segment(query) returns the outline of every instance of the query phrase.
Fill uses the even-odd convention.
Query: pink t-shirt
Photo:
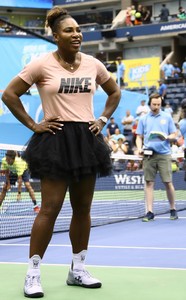
[[[79,67],[73,73],[63,68],[55,58],[52,52],[50,52],[32,61],[24,67],[24,69],[17,75],[31,86],[35,83],[41,98],[44,114],[44,118],[47,119],[59,116],[61,121],[77,121],[88,122],[94,120],[93,98],[96,88],[96,83],[100,85],[104,84],[110,77],[110,75],[103,64],[92,56],[81,53],[81,62]]]

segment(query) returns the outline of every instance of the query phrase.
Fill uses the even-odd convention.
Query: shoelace
[[[40,286],[41,284],[40,280],[40,276],[30,276],[28,275],[26,279],[26,286],[30,288],[34,286]]]
[[[74,273],[76,279],[76,277],[80,278],[83,277],[87,277],[91,278],[92,277],[88,271],[84,270],[79,270],[81,271],[77,270],[79,271],[74,271],[75,275]]]

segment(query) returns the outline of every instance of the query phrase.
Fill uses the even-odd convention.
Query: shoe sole
[[[154,218],[152,219],[143,218],[142,221],[143,222],[155,221],[154,220]]]
[[[28,294],[24,292],[24,296],[28,298],[40,298],[44,297],[44,293],[40,292],[32,294]]]
[[[79,284],[77,282],[77,284],[73,282],[67,280],[67,282],[66,280],[67,285],[72,286],[77,286],[87,288],[101,288],[102,284],[101,283],[89,284],[91,285]]]
[[[177,217],[170,217],[170,220],[177,220],[179,218]]]

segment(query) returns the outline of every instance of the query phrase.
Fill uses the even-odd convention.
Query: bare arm
[[[171,141],[176,139],[177,135],[177,133],[175,132],[173,133],[171,133],[171,134],[167,136],[167,140]]]
[[[29,88],[30,86],[20,78],[16,76],[9,84],[4,92],[2,96],[2,100],[6,105],[15,117],[22,123],[29,128],[30,128],[31,130],[35,123],[33,119],[29,116],[25,110],[19,97],[25,93]]]
[[[142,148],[143,150],[143,136],[141,135],[137,135],[136,140],[137,152],[138,154],[142,154],[143,153]]]
[[[102,115],[108,118],[108,120],[116,109],[120,101],[121,96],[121,92],[119,87],[116,83],[113,78],[110,78],[106,83],[102,85],[103,90],[105,91],[108,96],[105,106],[105,108],[103,112],[102,111]]]
[[[50,120],[45,121],[39,124],[35,123],[35,122],[28,114],[25,110],[20,99],[21,96],[29,89],[30,85],[28,84],[19,77],[17,76],[11,81],[5,90],[2,96],[2,100],[6,105],[15,117],[23,124],[30,129],[36,132],[40,133],[46,131],[50,132],[54,134],[56,133],[52,130],[55,129],[61,129],[61,124],[54,122],[57,120],[57,116],[53,118]]]

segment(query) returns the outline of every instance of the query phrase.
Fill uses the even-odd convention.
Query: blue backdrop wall
[[[0,99],[0,143],[20,145],[24,145],[28,141],[32,134],[32,131],[27,128],[20,123],[11,113]],[[122,128],[121,121],[125,114],[128,109],[130,110],[132,115],[135,116],[136,109],[142,99],[147,99],[148,96],[137,93],[122,90],[122,97],[119,105],[117,109],[113,115],[121,130]],[[23,104],[28,114],[37,122],[41,121],[43,117],[43,113],[42,111],[40,99],[38,95],[23,95],[21,98]],[[96,91],[94,99],[94,109],[95,117],[99,117],[103,111],[107,96],[103,91]],[[103,130],[103,134],[106,134],[106,125]]]
[[[36,57],[51,51],[55,51],[56,47],[57,46],[46,41],[36,38],[30,38],[26,36],[0,36],[0,63],[1,67],[0,78],[0,96],[12,78],[20,72],[26,64]],[[20,123],[19,123],[0,99],[0,143],[23,145],[25,144],[32,134],[32,132]],[[146,95],[122,90],[122,98],[119,106],[113,116],[114,116],[116,121],[122,131],[121,121],[128,108],[135,117],[136,106],[137,107],[142,99],[147,99]],[[39,96],[34,86],[30,90],[32,95],[23,95],[21,98],[23,104],[26,110],[37,123],[42,119],[43,115]],[[107,97],[105,93],[101,90],[97,90],[94,97],[95,117],[99,117],[103,110]],[[104,128],[103,133],[106,134],[106,128]]]

